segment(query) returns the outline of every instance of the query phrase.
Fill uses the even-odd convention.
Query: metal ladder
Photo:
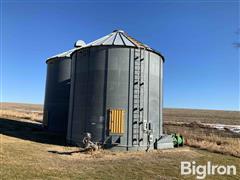
[[[143,108],[144,102],[143,104],[144,96],[144,60],[145,50],[140,48],[134,50],[134,61],[133,80],[133,115],[132,134],[132,140],[133,146],[139,146],[141,141],[143,140],[141,131],[140,126],[142,123],[143,125]]]

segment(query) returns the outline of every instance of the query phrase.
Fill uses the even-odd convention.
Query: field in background
[[[0,115],[0,136],[1,150],[0,155],[1,159],[0,178],[6,179],[81,179],[156,179],[194,179],[193,176],[180,177],[180,161],[195,161],[199,164],[206,164],[208,160],[215,164],[230,165],[236,165],[238,170],[238,175],[234,177],[226,176],[210,176],[206,179],[240,179],[239,168],[240,170],[240,135],[226,129],[220,129],[211,128],[201,123],[217,123],[235,125],[240,125],[240,112],[179,109],[164,109],[164,131],[168,133],[177,132],[183,134],[189,147],[169,150],[145,152],[122,152],[100,151],[92,154],[74,153],[78,148],[65,146],[65,138],[57,134],[47,132],[41,128],[42,112],[42,105],[36,105],[9,103],[1,103],[2,107]],[[200,149],[209,150],[204,151]]]
[[[234,111],[212,110],[206,110],[186,109],[182,109],[164,108],[163,112],[163,116],[164,122],[185,122],[190,123],[192,122],[211,123],[227,124],[234,125],[240,125],[240,111]],[[0,117],[15,117],[25,119],[37,120],[38,121],[42,119],[43,111],[43,107],[42,105],[34,104],[12,103],[1,103],[1,106]]]
[[[221,124],[240,125],[240,111],[234,111],[214,110],[207,110],[187,109],[181,109],[165,108],[163,112],[163,118],[165,122],[187,122],[189,123],[194,122],[209,123],[216,124],[214,123]]]
[[[41,122],[42,121],[43,113],[43,107],[42,105],[34,104],[13,103],[12,103],[1,103],[0,116],[1,117],[17,118],[22,119],[26,119],[30,120],[37,121]]]
[[[164,109],[164,132],[169,134],[170,133],[179,133],[183,135],[186,140],[186,144],[190,146],[210,151],[224,154],[228,154],[236,157],[240,157],[240,111],[231,111],[209,110],[205,110],[183,109]],[[221,125],[233,125],[233,127],[225,127]]]
[[[164,129],[165,133],[169,134],[172,133],[178,133],[183,135],[185,139],[185,144],[189,146],[198,148],[218,153],[231,155],[240,158],[240,134],[238,133],[234,133],[226,129],[227,130],[220,130],[213,128],[208,127],[203,125],[199,123],[165,123],[164,125]]]
[[[14,110],[27,111],[31,112],[29,111],[34,111],[41,112],[43,110],[43,106],[40,104],[32,104],[16,103],[12,103],[5,102],[1,103],[1,109],[6,110]]]

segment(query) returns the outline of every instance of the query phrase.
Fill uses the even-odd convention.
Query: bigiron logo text
[[[236,166],[232,165],[223,165],[213,164],[209,161],[204,165],[197,165],[195,161],[190,162],[188,161],[182,161],[181,164],[181,175],[195,175],[196,177],[196,179],[203,179],[207,177],[205,176],[212,175],[236,175]]]

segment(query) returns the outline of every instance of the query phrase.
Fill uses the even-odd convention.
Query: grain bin
[[[69,105],[70,86],[71,80],[70,81],[71,63],[71,58],[70,56],[73,51],[81,47],[85,43],[80,40],[75,43],[75,48],[66,52],[59,54],[47,59],[46,64],[47,62],[47,73],[45,93],[44,112],[43,123],[46,128],[51,131],[60,132],[66,134],[67,128],[68,113]]]
[[[84,135],[87,131],[92,134],[92,140],[109,147],[127,150],[133,150],[153,148],[162,136],[162,100],[163,66],[164,59],[161,54],[148,46],[136,40],[121,30],[116,30],[110,34],[88,44],[82,48],[77,50],[72,53],[72,69],[71,74],[72,78],[70,98],[69,120],[68,121],[67,141],[74,144],[81,144]]]

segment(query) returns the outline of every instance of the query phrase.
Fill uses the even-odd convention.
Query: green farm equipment
[[[184,137],[180,134],[175,134],[177,133],[173,134],[172,133],[173,143],[174,147],[180,147],[184,145]]]

